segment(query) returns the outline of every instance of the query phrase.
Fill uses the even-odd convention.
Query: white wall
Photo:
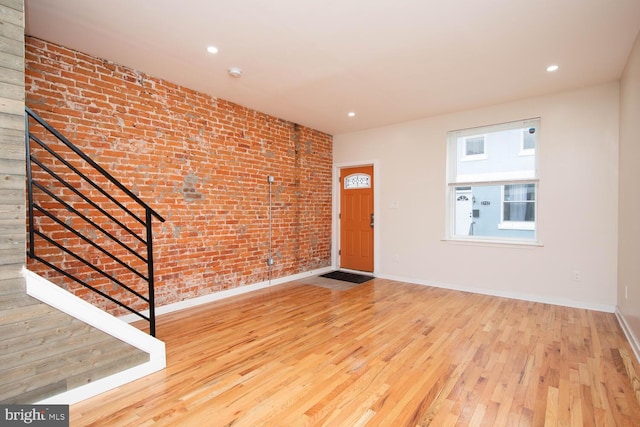
[[[619,166],[620,170],[619,253],[619,273],[618,303],[619,309],[636,338],[640,340],[640,194],[638,190],[640,186],[640,34],[639,34],[627,63],[621,82],[620,117],[620,157]],[[625,287],[627,292],[627,297],[625,297]]]
[[[376,275],[410,281],[575,306],[613,311],[617,299],[618,157],[619,84],[611,83],[575,91],[528,99],[496,106],[451,114],[355,133],[334,136],[334,163],[338,165],[376,160],[377,210],[376,214],[377,250]],[[538,219],[538,237],[542,246],[467,244],[442,241],[445,234],[445,202],[446,132],[452,130],[525,119],[541,116],[539,143],[540,169]],[[573,281],[573,270],[580,270],[582,281]]]

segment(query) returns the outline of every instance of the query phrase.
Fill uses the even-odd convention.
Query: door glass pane
[[[358,174],[353,174],[346,177],[344,181],[344,189],[371,188],[371,180],[369,175],[360,173]]]

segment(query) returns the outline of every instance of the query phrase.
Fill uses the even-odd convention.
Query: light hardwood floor
[[[158,337],[166,342],[168,369],[70,407],[71,425],[120,426],[427,426],[640,426],[640,385],[638,364],[613,314],[473,294],[377,279],[347,290],[332,290],[298,281],[162,316],[158,320]]]

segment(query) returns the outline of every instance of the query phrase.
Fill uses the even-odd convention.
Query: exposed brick
[[[271,277],[278,278],[330,265],[332,139],[329,135],[164,81],[135,70],[40,40],[26,37],[26,103],[168,220],[164,223],[153,223],[157,304],[163,305],[268,279],[268,175],[274,176],[273,193],[272,247],[275,260]],[[37,238],[36,249],[69,271],[87,274],[89,284],[117,293],[123,300],[139,304],[87,267]],[[132,265],[141,264],[138,259],[99,231],[67,212],[55,202],[43,201],[42,205],[59,212],[88,236],[109,246],[112,251]],[[144,281],[94,250],[82,252],[83,257],[109,269],[112,274],[145,294]],[[57,273],[45,272],[42,266],[30,260],[29,268],[43,272],[84,298],[110,310],[123,312],[77,284],[68,283]],[[62,241],[67,249],[81,252],[81,240],[40,215],[37,222]],[[94,219],[96,223],[136,249],[142,247],[138,241],[103,219]],[[96,198],[102,207],[111,203],[88,184],[75,181],[77,187]],[[72,194],[77,209],[93,218],[94,208]],[[116,217],[142,235],[140,224],[120,212]],[[71,193],[68,189],[48,183],[57,194]],[[122,203],[141,216],[140,210],[122,199]],[[83,172],[88,167],[82,162],[74,162]],[[100,179],[101,186],[114,188]]]

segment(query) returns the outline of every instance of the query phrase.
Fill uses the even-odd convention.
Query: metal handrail
[[[145,203],[130,190],[28,107],[25,107],[25,138],[27,162],[27,174],[29,237],[28,256],[34,259],[143,319],[149,322],[151,336],[156,335],[152,220],[155,218],[161,222],[166,220]],[[96,249],[101,254],[133,274],[139,279],[147,283],[147,296],[127,285],[112,272],[107,271],[95,262],[69,248],[46,233],[35,220],[36,211],[40,218],[48,218],[58,227],[76,237],[88,247]],[[110,294],[91,285],[86,278],[80,278],[63,265],[58,265],[37,252],[36,237],[50,245],[66,256],[87,267],[92,271],[124,291],[135,301],[141,301],[150,308],[148,316]],[[106,179],[120,191],[128,201],[144,209],[144,218],[136,214],[123,203],[74,165],[72,161],[61,154],[32,132],[30,118],[39,124],[47,135],[51,135],[74,153],[87,167]],[[89,185],[109,201],[117,212],[110,212],[91,196],[73,184],[32,154],[32,141],[58,162],[65,171],[71,171],[73,175]],[[58,182],[65,189],[96,211],[101,219],[97,221],[84,214],[61,194],[57,194],[45,185]],[[65,221],[45,206],[52,203],[66,214],[73,215],[84,226],[92,232],[84,232],[71,224],[75,221]],[[144,226],[144,232],[142,236],[124,221],[117,218],[119,212]],[[143,264],[145,272],[108,248],[113,246]],[[142,248],[138,250],[118,237],[119,231],[135,239]],[[47,183],[38,182],[34,177],[33,167],[46,177]],[[91,235],[96,232],[105,239],[107,245],[100,243]],[[98,224],[105,222],[116,232],[107,230],[104,225]],[[35,201],[36,191],[40,203]]]

